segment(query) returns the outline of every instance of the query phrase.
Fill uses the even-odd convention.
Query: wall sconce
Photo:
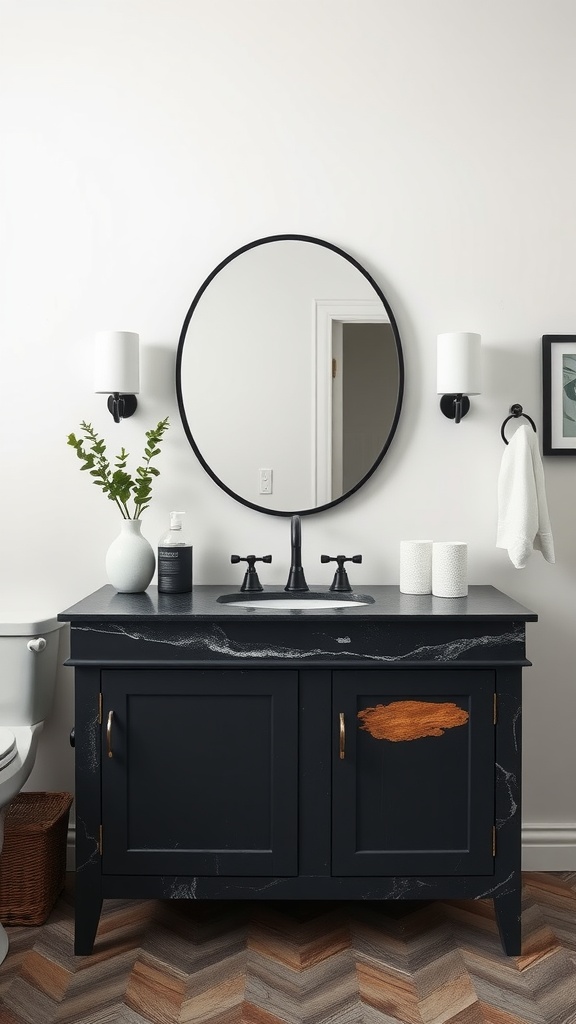
[[[136,396],[139,392],[139,335],[131,332],[100,331],[95,334],[94,389],[95,393],[104,393],[109,395],[107,405],[116,423],[131,416],[137,408],[137,400]]]
[[[481,335],[473,333],[455,332],[439,334],[437,340],[437,393],[441,395],[440,407],[443,414],[459,423],[462,417],[466,415],[470,407],[469,395],[481,394]]]

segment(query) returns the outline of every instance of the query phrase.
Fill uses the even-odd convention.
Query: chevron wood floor
[[[73,877],[45,926],[38,928],[10,927],[10,952],[0,971],[0,1024],[224,1024],[480,1024],[576,1024],[576,874],[525,874],[523,896],[523,956],[509,959],[501,950],[492,905],[489,901],[375,904],[196,903],[183,901],[105,901],[93,955],[81,958],[73,957]]]

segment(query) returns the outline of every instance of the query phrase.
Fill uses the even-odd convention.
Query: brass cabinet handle
[[[111,710],[108,715],[106,732],[108,757],[111,758],[113,757],[112,746],[112,731],[113,711]]]
[[[339,756],[341,760],[345,758],[345,717],[344,713],[339,713]]]

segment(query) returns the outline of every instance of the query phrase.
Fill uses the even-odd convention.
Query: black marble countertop
[[[490,585],[470,585],[467,598],[449,598],[402,594],[397,586],[362,586],[354,593],[370,595],[374,603],[340,608],[314,608],[313,603],[304,609],[245,608],[217,602],[219,597],[237,592],[232,585],[202,585],[194,587],[192,593],[175,595],[160,594],[154,585],[141,594],[118,593],[112,586],[106,585],[58,615],[58,620],[73,623],[117,620],[137,622],[188,621],[210,620],[227,621],[248,618],[272,621],[306,617],[316,620],[411,621],[434,618],[465,621],[494,619],[505,620],[537,621],[538,615]],[[310,590],[327,593],[327,586],[310,586]],[[264,587],[264,593],[278,593],[279,587]]]

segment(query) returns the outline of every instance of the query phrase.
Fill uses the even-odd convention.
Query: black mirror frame
[[[176,392],[179,411],[183,427],[188,440],[197,458],[205,470],[218,486],[235,500],[248,507],[265,514],[286,517],[297,515],[308,515],[323,511],[341,503],[361,488],[377,469],[389,448],[398,425],[402,404],[404,388],[404,363],[400,336],[394,315],[388,302],[382,291],[368,272],[354,257],[330,242],[311,236],[296,234],[278,234],[264,237],[253,241],[236,250],[227,257],[213,270],[200,287],[185,317],[178,344],[176,363]],[[387,312],[394,336],[398,361],[398,397],[391,427],[385,443],[369,471],[349,490],[333,501],[308,509],[282,510],[273,509],[251,502],[228,487],[214,472],[204,458],[196,443],[185,412],[181,379],[182,353],[188,327],[193,314],[203,294],[211,282],[224,267],[244,252],[270,242],[287,240],[304,241],[320,245],[331,250],[345,259],[355,267],[371,285],[382,302]]]

